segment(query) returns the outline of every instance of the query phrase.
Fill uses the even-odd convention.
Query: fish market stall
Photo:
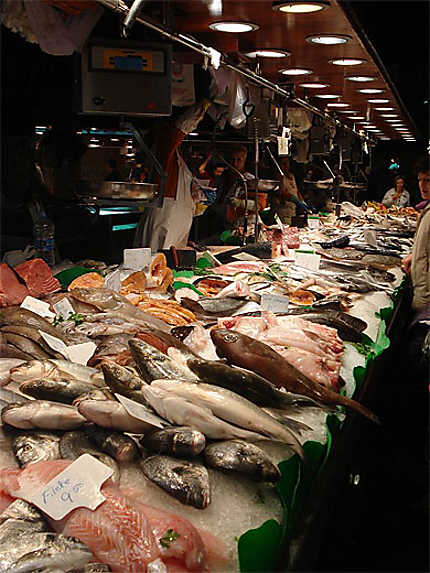
[[[371,433],[380,420],[368,401],[376,360],[390,344],[388,327],[402,297],[401,257],[409,250],[416,216],[412,210],[382,212],[371,205],[360,209],[344,202],[340,216],[321,217],[317,227],[300,229],[281,226],[263,229],[263,242],[234,249],[213,248],[199,254],[193,268],[168,267],[165,255],[142,249],[127,250],[121,266],[86,260],[51,270],[41,259],[34,259],[10,269],[4,262],[1,267],[1,371],[0,528],[8,533],[18,526],[27,533],[3,570],[36,558],[38,567],[56,564],[62,571],[81,567],[83,571],[178,571],[209,569],[215,571],[271,571],[282,563],[294,568],[306,562],[309,546],[317,547],[323,533],[315,529],[328,496],[328,476],[339,474],[351,434],[362,428]],[[74,483],[73,489],[58,497],[58,484]],[[64,507],[65,501],[77,496],[79,500]]]

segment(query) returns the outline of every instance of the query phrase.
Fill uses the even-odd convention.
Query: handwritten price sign
[[[54,520],[60,520],[73,510],[79,507],[85,507],[94,511],[106,499],[100,492],[101,486],[113,474],[113,470],[88,454],[84,454],[49,482],[38,492],[26,498]]]

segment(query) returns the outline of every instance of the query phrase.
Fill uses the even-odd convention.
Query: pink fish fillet
[[[86,544],[99,562],[110,564],[112,571],[124,573],[145,573],[147,564],[161,556],[147,516],[140,510],[109,481],[102,486],[102,492],[106,499],[95,511],[79,507],[61,521],[53,521],[53,527],[63,534],[76,537]],[[27,499],[30,491],[39,490],[42,484],[46,484],[72,462],[64,460],[35,463],[22,470],[1,470],[0,475],[0,492],[5,492],[12,496]]]
[[[301,349],[291,347],[287,348],[279,346],[274,346],[273,349],[283,356],[289,363],[297,368],[301,372],[314,381],[331,389],[339,390],[339,375],[340,363],[331,361]]]

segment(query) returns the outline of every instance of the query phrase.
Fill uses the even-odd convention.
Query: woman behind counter
[[[404,189],[405,179],[400,175],[394,178],[394,187],[387,191],[383,197],[382,202],[386,207],[390,207],[394,206],[399,207],[407,207],[410,203],[410,196],[408,191]]]

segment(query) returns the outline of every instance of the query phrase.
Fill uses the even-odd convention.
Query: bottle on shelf
[[[42,258],[50,266],[55,266],[55,227],[53,222],[48,217],[40,217],[35,223],[33,228],[34,244],[38,257]]]

